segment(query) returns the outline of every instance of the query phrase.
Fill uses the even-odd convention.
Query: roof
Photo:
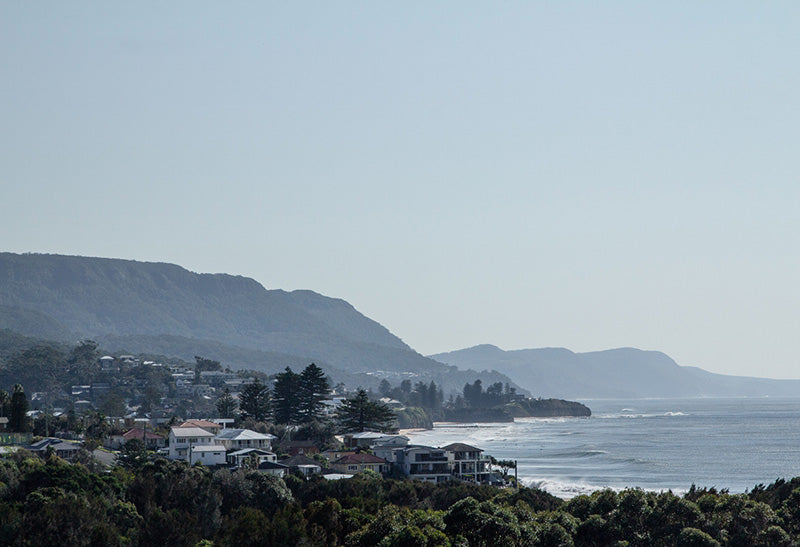
[[[247,429],[224,429],[217,435],[217,439],[226,440],[269,440],[278,438],[270,434],[263,434]]]
[[[53,449],[57,451],[62,450],[71,450],[76,451],[82,448],[78,444],[70,442],[64,441],[50,445]]]
[[[476,451],[483,452],[483,449],[478,448],[464,443],[453,443],[446,446],[442,447],[442,449],[454,452],[472,452]]]
[[[321,468],[321,463],[314,460],[301,455],[300,455],[289,458],[280,461],[280,463],[289,467],[297,467],[301,465],[313,465],[317,466]]]
[[[219,424],[205,420],[188,420],[177,426],[178,427],[183,427],[214,428],[222,428]]]
[[[324,474],[323,477],[328,480],[332,480],[349,479],[353,477],[353,475],[351,474],[335,473],[327,473],[329,474]]]
[[[226,450],[223,445],[213,445],[210,444],[206,445],[197,445],[192,447],[192,452],[225,452]]]
[[[337,464],[354,464],[377,463],[388,463],[385,459],[369,454],[363,453],[357,453],[344,456],[332,463]]]
[[[266,450],[261,449],[257,448],[246,448],[229,453],[228,456],[241,456],[249,454],[266,455],[274,454]]]
[[[144,434],[147,439],[153,439],[162,440],[165,438],[161,435],[150,431],[144,430],[141,428],[133,428],[123,434],[122,437],[126,440],[137,439],[141,439]]]
[[[207,431],[203,429],[196,427],[172,427],[171,430],[172,435],[176,437],[214,437],[214,434]]]
[[[278,463],[268,461],[264,461],[258,465],[258,469],[266,470],[267,469],[288,469],[288,466]]]
[[[362,432],[356,433],[350,435],[352,439],[372,439],[381,438],[387,435],[382,433],[377,432],[367,431]]]

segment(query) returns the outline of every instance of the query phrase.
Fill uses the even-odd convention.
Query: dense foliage
[[[519,491],[462,483],[435,484],[382,478],[369,472],[345,480],[329,481],[319,476],[306,480],[292,475],[285,480],[253,471],[215,471],[181,462],[129,460],[128,464],[98,475],[80,464],[70,465],[53,456],[45,461],[22,452],[0,461],[0,545],[196,545],[204,541],[206,545],[417,546],[590,546],[613,545],[619,546],[684,545],[776,546],[796,544],[800,536],[800,478],[755,487],[750,493],[737,495],[694,487],[684,496],[631,489],[620,492],[605,490],[564,502],[540,490],[521,487]]]
[[[379,431],[383,432],[393,430],[395,426],[395,415],[385,404],[370,400],[365,390],[359,389],[354,397],[343,400],[337,411],[336,419],[341,432]]]

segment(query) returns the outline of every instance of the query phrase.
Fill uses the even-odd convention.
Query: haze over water
[[[640,487],[647,490],[685,492],[690,486],[726,488],[735,493],[751,489],[757,484],[800,475],[800,399],[670,399],[585,401],[593,412],[592,418],[519,419],[513,424],[444,425],[410,435],[412,443],[440,446],[457,441],[473,444],[498,459],[517,459],[520,479],[524,484],[538,486],[555,495],[566,498],[604,488]]]

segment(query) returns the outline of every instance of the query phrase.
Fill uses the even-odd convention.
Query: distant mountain
[[[362,315],[344,300],[326,297],[311,291],[268,290],[253,279],[225,274],[196,274],[174,264],[140,262],[128,260],[57,255],[0,253],[0,327],[26,336],[73,342],[82,338],[94,338],[108,350],[125,350],[132,353],[147,352],[190,359],[199,354],[231,366],[275,372],[286,366],[304,366],[313,361],[352,379],[352,373],[377,384],[383,374],[398,382],[401,377],[444,383],[447,389],[459,389],[479,376],[484,382],[509,381],[507,377],[495,372],[460,371],[422,356],[380,324]]]
[[[680,366],[664,353],[629,348],[583,353],[576,353],[563,348],[549,348],[506,351],[491,345],[480,345],[471,348],[429,356],[437,361],[461,367],[494,369],[507,375],[536,396],[580,399],[603,398],[692,397],[710,396],[800,396],[800,380],[777,380],[723,375],[711,373],[695,367]]]

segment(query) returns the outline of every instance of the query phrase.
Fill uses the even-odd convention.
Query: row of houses
[[[492,471],[490,458],[482,449],[463,443],[453,443],[441,448],[409,444],[409,437],[371,432],[344,435],[345,450],[324,452],[320,454],[329,461],[328,470],[342,474],[352,474],[368,470],[383,474],[400,474],[414,479],[438,483],[454,479],[489,484],[502,482],[500,476]],[[295,469],[307,474],[324,471],[322,464],[301,453],[295,455],[292,462],[279,461],[271,446],[277,437],[244,429],[220,429],[219,424],[203,421],[190,421],[170,429],[167,457],[174,460],[184,460],[192,464],[241,467],[250,465],[263,471],[281,475]]]

